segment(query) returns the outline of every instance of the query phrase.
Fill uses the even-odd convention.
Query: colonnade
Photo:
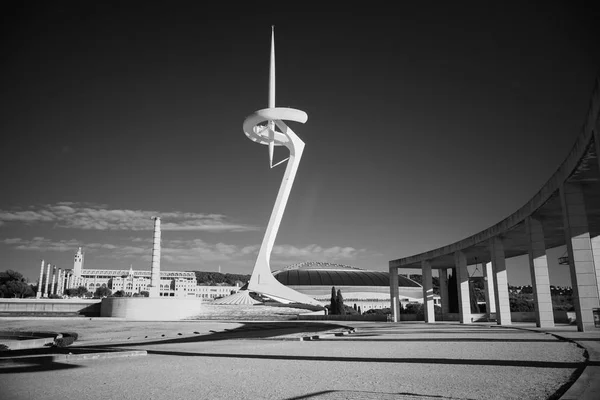
[[[45,264],[45,260],[41,260],[40,272],[37,291],[36,298],[47,298],[51,295],[63,296],[67,289],[77,288],[85,283],[81,276],[77,276],[70,270],[64,270],[50,263]]]
[[[584,331],[595,326],[593,309],[600,307],[600,232],[596,233],[591,232],[582,184],[565,182],[561,184],[559,190],[564,236],[568,257],[574,306],[578,331]],[[554,326],[554,316],[552,304],[546,247],[547,239],[542,221],[533,212],[522,221],[526,234],[528,262],[532,285],[535,310],[536,326],[547,328]],[[511,319],[505,251],[505,238],[502,233],[488,238],[486,245],[488,262],[484,262],[485,294],[488,313],[494,313],[497,325],[511,325]],[[449,312],[447,282],[447,272],[450,267],[456,277],[459,321],[466,324],[472,322],[470,305],[469,278],[466,255],[471,248],[466,247],[453,252],[454,265],[439,268],[441,306],[444,313]],[[433,259],[423,259],[420,263],[423,279],[423,294],[425,322],[432,323],[435,319],[433,304],[432,265]],[[390,265],[390,280],[391,308],[394,322],[399,321],[398,284],[398,267]],[[404,266],[413,268],[419,264],[413,264]],[[482,242],[476,244],[481,248]]]

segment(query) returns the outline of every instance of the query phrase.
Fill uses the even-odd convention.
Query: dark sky
[[[70,269],[76,246],[84,246],[87,268],[149,268],[152,215],[163,216],[163,270],[221,270],[250,274],[285,168],[268,169],[267,149],[245,138],[241,123],[251,112],[267,106],[268,62],[271,24],[276,25],[277,105],[303,109],[310,117],[305,125],[289,123],[307,144],[273,252],[273,268],[307,260],[327,261],[386,271],[388,261],[449,244],[495,224],[528,201],[565,158],[584,121],[595,77],[600,69],[598,10],[569,2],[539,5],[432,2],[399,6],[394,12],[382,4],[357,7],[297,6],[295,11],[269,11],[267,2],[241,7],[227,3],[208,8],[197,3],[119,4],[25,2],[3,9],[0,113],[2,190],[0,201],[0,253],[3,269],[14,268],[35,281],[40,258]],[[529,279],[514,267],[508,271],[513,284]],[[556,273],[555,284],[564,276]]]

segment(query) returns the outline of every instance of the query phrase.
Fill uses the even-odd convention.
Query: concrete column
[[[578,332],[594,328],[594,323],[592,309],[599,307],[599,298],[595,268],[583,192],[580,185],[570,184],[563,184],[560,188],[560,194],[563,213],[563,223],[568,254],[574,305],[576,315]]]
[[[484,290],[486,305],[486,312],[488,321],[496,319],[496,304],[494,290],[494,276],[491,262],[483,263]]]
[[[47,265],[46,279],[45,282],[43,297],[48,297],[49,295],[49,287],[50,277],[51,265],[49,262]]]
[[[66,270],[63,270],[62,273],[60,281],[60,293],[58,293],[62,296],[64,293],[65,286]]]
[[[60,292],[60,285],[62,273],[62,269],[60,268],[58,268],[57,272],[56,289],[56,294],[58,295],[62,294]]]
[[[390,283],[390,297],[392,317],[393,322],[400,322],[399,295],[398,272],[398,268],[393,267],[389,269]]]
[[[533,290],[536,318],[536,326],[545,328],[550,327],[554,327],[554,318],[550,288],[548,265],[543,228],[540,221],[532,217],[528,217],[525,222],[529,244],[528,256]]]
[[[51,283],[50,290],[49,294],[56,294],[56,288],[55,284],[56,280],[56,269],[57,271],[56,265],[53,265],[52,272],[52,278]]]
[[[421,265],[422,267],[423,301],[424,315],[424,319],[426,323],[435,323],[435,314],[433,292],[432,276],[432,272],[431,265],[429,261],[422,261]]]
[[[511,318],[509,298],[508,287],[508,280],[503,243],[499,237],[490,238],[490,249],[491,261],[494,278],[494,292],[496,303],[496,320],[498,325],[512,325]]]
[[[443,268],[439,270],[439,274],[440,294],[441,299],[442,315],[449,314],[449,304],[448,285],[448,281],[447,268]]]
[[[58,268],[57,273],[57,278],[56,283],[55,294],[59,295],[61,294],[60,289],[61,291],[61,283],[62,269],[60,268]]]
[[[151,283],[149,289],[149,297],[159,297],[160,273],[160,264],[161,242],[161,228],[160,223],[161,221],[159,217],[153,217],[154,221],[154,229],[153,248],[152,253],[151,276]]]
[[[461,323],[471,323],[470,293],[469,290],[469,276],[467,266],[467,262],[465,254],[460,251],[454,253],[455,261],[455,265],[457,277],[456,281],[457,283],[459,318]]]
[[[598,291],[600,298],[600,236],[596,236],[591,239],[591,240],[593,256],[594,260],[596,279],[596,283]]]
[[[45,263],[44,260],[41,260],[41,266],[40,270],[39,281],[37,289],[36,298],[38,299],[42,297],[42,292],[43,276]]]

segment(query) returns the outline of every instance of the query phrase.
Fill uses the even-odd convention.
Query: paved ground
[[[338,325],[296,321],[190,321],[171,323],[138,323],[100,319],[84,320],[19,320],[1,319],[1,329],[50,330],[59,326],[81,334],[73,353],[81,350],[98,352],[107,350],[138,351],[129,357],[90,359],[55,359],[51,362],[0,362],[0,398],[5,399],[34,399],[45,398],[84,399],[101,397],[107,399],[230,399],[234,398],[275,399],[508,399],[591,398],[598,375],[585,376],[599,368],[600,329],[578,334],[572,326],[564,326],[546,334],[523,323],[511,329],[488,324],[463,325],[450,323],[428,325],[420,323],[374,323],[350,322]],[[357,332],[340,336],[333,335],[345,331],[350,324]],[[319,335],[319,340],[305,341],[297,340],[308,335]],[[588,351],[574,343],[572,339],[584,344]],[[582,379],[572,383],[580,374]]]

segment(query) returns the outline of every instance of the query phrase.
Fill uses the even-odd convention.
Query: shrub
[[[391,309],[389,308],[385,308],[381,309],[370,309],[364,312],[365,315],[371,314],[380,315],[390,315],[391,313]]]

